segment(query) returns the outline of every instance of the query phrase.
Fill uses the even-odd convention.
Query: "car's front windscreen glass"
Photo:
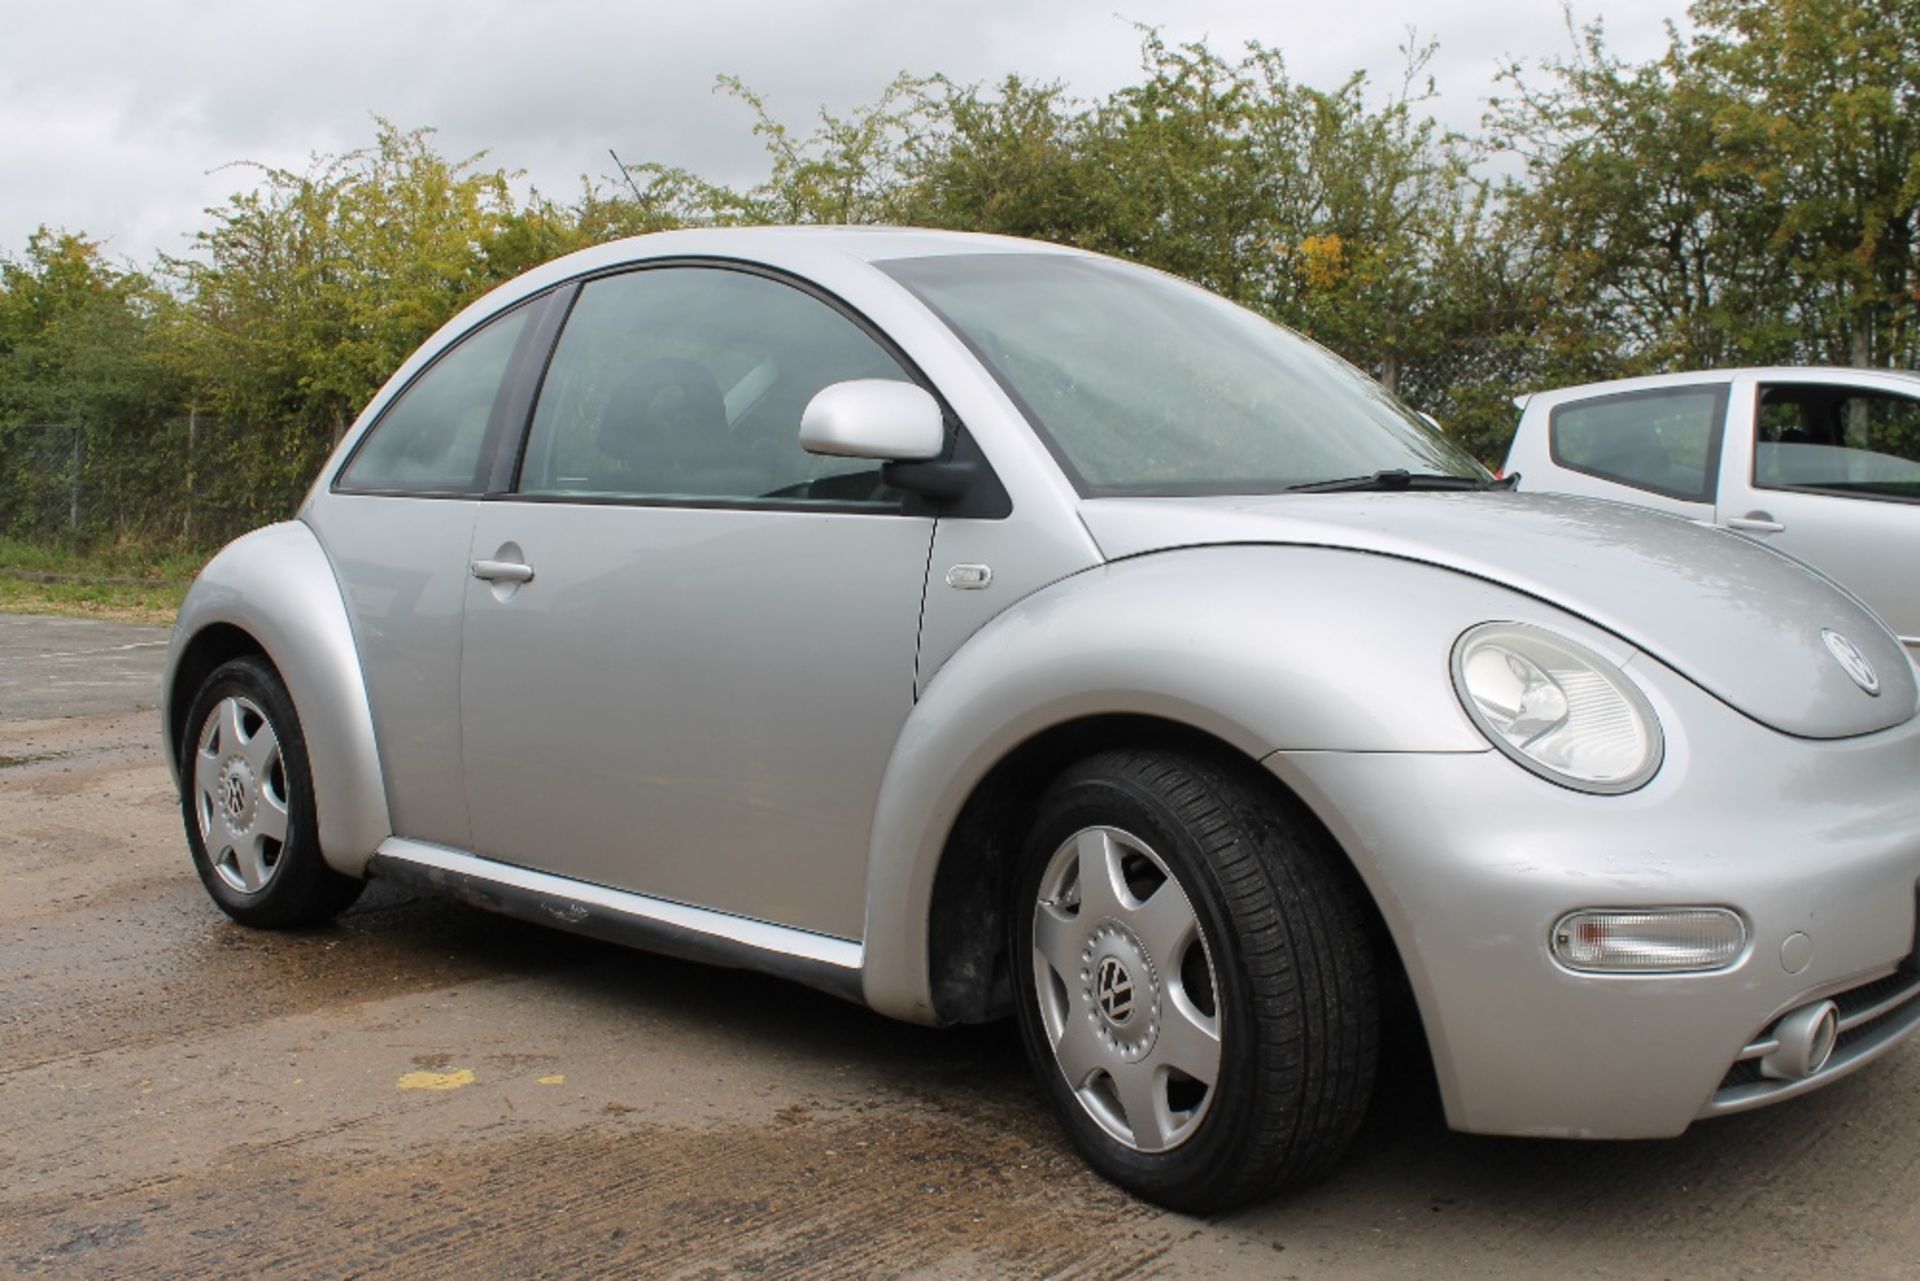
[[[1005,253],[935,256],[887,261],[877,264],[937,313],[975,352],[1022,408],[1077,488],[1086,496],[1271,493],[1306,484],[1392,472],[1488,480],[1480,465],[1370,379],[1317,345],[1234,304],[1163,274],[1109,260],[1061,254]]]

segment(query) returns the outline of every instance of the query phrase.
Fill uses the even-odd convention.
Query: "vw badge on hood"
[[[1829,629],[1823,629],[1821,635],[1826,647],[1853,681],[1870,696],[1879,696],[1880,687],[1877,675],[1871,664],[1854,643],[1844,636]]]

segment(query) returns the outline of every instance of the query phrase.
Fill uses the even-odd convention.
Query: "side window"
[[[1715,384],[1618,395],[1561,405],[1552,411],[1549,425],[1551,454],[1556,465],[1683,500],[1712,503],[1726,388]]]
[[[670,267],[639,270],[590,282],[576,299],[544,381],[522,464],[519,492],[532,496],[664,500],[724,499],[892,507],[900,496],[881,485],[875,461],[810,455],[798,444],[801,415],[814,394],[830,384],[851,379],[908,379],[898,362],[845,315],[797,288],[757,275],[722,268]]]
[[[1762,488],[1818,490],[1852,497],[1920,500],[1920,399],[1833,385],[1772,385],[1761,388],[1756,423],[1754,484]]]
[[[415,378],[383,412],[339,476],[336,487],[343,490],[422,494],[473,494],[484,488],[477,474],[493,403],[520,337],[535,309],[524,305],[467,336]]]

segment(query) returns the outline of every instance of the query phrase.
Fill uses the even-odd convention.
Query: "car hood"
[[[1741,536],[1689,520],[1611,502],[1557,495],[1465,491],[1087,500],[1081,517],[1105,556],[1116,559],[1185,546],[1255,544],[1333,547],[1418,561],[1501,584],[1583,617],[1670,666],[1743,713],[1782,732],[1820,740],[1860,735],[1902,724],[1916,713],[1915,668],[1897,639],[1861,602],[1810,568]],[[1825,637],[1829,631],[1845,638],[1872,667],[1879,693],[1870,695],[1849,673]]]

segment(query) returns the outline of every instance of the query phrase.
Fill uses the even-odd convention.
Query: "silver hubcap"
[[[214,871],[231,889],[252,894],[264,888],[278,869],[290,826],[284,763],[276,732],[262,711],[249,699],[233,695],[218,702],[202,727],[192,767],[198,828]]]
[[[1042,878],[1033,926],[1033,974],[1039,1010],[1058,1066],[1084,1109],[1112,1138],[1140,1152],[1165,1152],[1191,1137],[1210,1107],[1220,1064],[1220,1023],[1212,962],[1191,903],[1160,857],[1141,840],[1115,827],[1092,827],[1075,834],[1054,853]]]

